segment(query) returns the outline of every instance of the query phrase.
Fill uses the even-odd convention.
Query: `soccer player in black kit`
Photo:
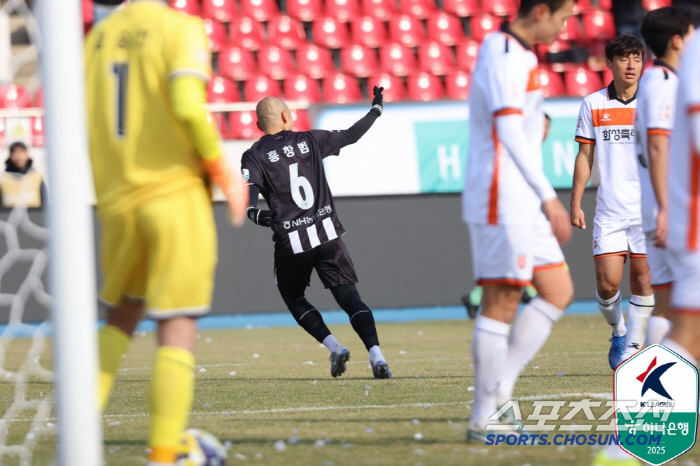
[[[347,130],[336,131],[314,130],[303,132],[292,131],[293,121],[290,111],[284,102],[274,97],[266,97],[257,104],[257,126],[266,134],[243,154],[241,164],[243,175],[250,185],[250,204],[247,215],[254,223],[273,229],[275,280],[283,300],[299,325],[330,351],[331,375],[337,377],[346,371],[346,364],[350,357],[349,350],[338,342],[325,324],[320,313],[305,298],[305,288],[309,286],[311,273],[315,268],[325,288],[330,290],[341,308],[348,314],[352,326],[367,348],[374,377],[382,379],[392,377],[389,367],[380,350],[373,313],[362,301],[355,285],[358,281],[351,258],[341,237],[345,231],[336,213],[333,198],[325,176],[322,159],[339,153],[341,148],[357,142],[383,112],[383,88],[373,88],[374,97],[370,111]],[[258,195],[263,194],[270,210],[257,209]]]

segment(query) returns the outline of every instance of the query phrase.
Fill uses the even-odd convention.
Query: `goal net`
[[[90,206],[86,132],[84,126],[80,0],[0,0],[0,150],[6,163],[0,172],[0,464],[48,464],[96,466],[101,463],[100,427],[97,412],[95,382],[96,370],[94,257]]]

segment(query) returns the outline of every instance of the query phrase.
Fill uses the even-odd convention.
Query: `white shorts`
[[[512,224],[499,224],[469,223],[474,277],[477,285],[492,284],[505,284],[523,286],[530,284],[534,272],[563,265],[565,260],[559,244],[551,231],[551,225],[541,212],[534,223]]]
[[[651,274],[652,288],[655,289],[669,288],[673,285],[674,279],[673,273],[668,256],[668,250],[655,247],[653,239],[647,238],[647,259]],[[654,232],[647,232],[647,236],[654,236]]]
[[[672,305],[676,311],[682,313],[691,312],[700,314],[700,286],[697,285],[700,283],[700,251],[691,251],[684,248],[680,249],[667,249],[667,255],[673,271],[674,281],[671,299]]]
[[[641,219],[624,219],[620,220],[602,219],[594,218],[593,235],[593,251],[594,259],[602,257],[619,255],[627,257],[628,253],[632,257],[644,257],[646,254],[646,239],[641,224]]]

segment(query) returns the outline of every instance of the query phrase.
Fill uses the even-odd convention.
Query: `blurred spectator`
[[[0,195],[3,208],[12,208],[16,206],[21,206],[31,208],[36,208],[41,207],[45,198],[45,186],[41,174],[32,167],[33,162],[29,155],[26,145],[22,142],[13,142],[9,148],[9,156],[6,162],[6,168],[0,177]]]
[[[641,23],[647,11],[643,8],[641,0],[614,0],[612,3],[612,11],[614,18],[618,36],[627,33],[632,34],[641,41],[643,40],[641,36]]]
[[[698,26],[698,20],[700,20],[700,0],[673,0],[672,5],[676,7],[683,7],[688,9],[692,11],[695,15],[695,23],[696,29]]]

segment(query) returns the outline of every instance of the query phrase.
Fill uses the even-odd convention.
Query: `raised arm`
[[[383,111],[383,94],[382,96],[383,87],[374,86],[373,91],[374,98],[372,102],[372,107],[368,113],[349,128],[349,129],[340,131],[341,135],[341,147],[356,143],[369,129],[374,123],[378,117],[382,115]]]

